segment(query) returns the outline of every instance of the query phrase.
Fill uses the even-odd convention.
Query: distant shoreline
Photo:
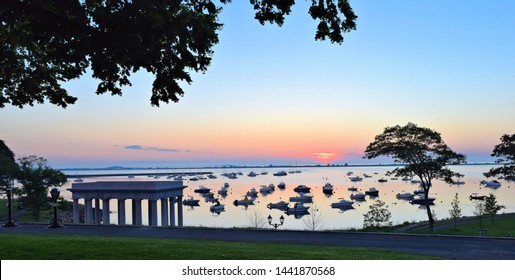
[[[387,167],[404,166],[401,164],[389,163],[391,164],[315,164],[293,165],[272,165],[274,164],[266,165],[233,165],[211,166],[189,167],[135,167],[113,166],[109,167],[87,168],[57,168],[58,170],[65,171],[111,171],[150,170],[165,170],[204,169],[251,169],[284,168],[292,169],[305,168],[337,167],[343,167],[347,168],[358,167]],[[452,166],[482,166],[499,165],[498,163],[492,162],[484,162],[482,163],[468,163],[457,165],[449,165]]]

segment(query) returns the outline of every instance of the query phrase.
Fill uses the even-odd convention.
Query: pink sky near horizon
[[[234,1],[220,13],[225,26],[220,33],[220,43],[215,47],[212,64],[205,74],[192,74],[192,85],[183,84],[185,95],[178,104],[162,104],[159,108],[151,107],[149,101],[153,78],[145,72],[131,75],[133,86],[125,89],[123,97],[95,94],[97,83],[88,72],[83,78],[69,82],[64,86],[80,100],[64,110],[48,104],[20,109],[7,106],[0,109],[0,138],[19,156],[37,155],[47,158],[51,164],[60,167],[102,167],[114,165],[148,166],[221,164],[318,163],[376,163],[361,158],[366,147],[386,126],[403,125],[409,122],[438,131],[451,148],[469,156],[469,161],[494,161],[490,154],[502,135],[515,133],[515,67],[515,21],[513,17],[515,2],[503,0],[485,5],[483,1],[387,1],[374,0],[351,2],[358,17],[358,29],[347,34],[341,46],[313,40],[316,24],[306,12],[310,1],[298,2],[283,27],[262,26],[253,19],[252,8],[246,1]],[[331,159],[321,159],[318,154],[333,154]],[[141,149],[127,149],[123,147],[139,145]]]

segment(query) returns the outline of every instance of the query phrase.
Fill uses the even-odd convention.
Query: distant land
[[[375,164],[350,164],[345,163],[341,164],[315,164],[293,165],[275,165],[271,164],[267,165],[235,165],[227,164],[229,165],[206,166],[200,166],[196,167],[192,166],[188,167],[135,167],[113,166],[108,167],[88,168],[59,168],[59,170],[64,171],[94,171],[117,170],[166,170],[175,169],[179,170],[184,169],[219,169],[232,168],[251,169],[274,168],[306,168],[329,167],[371,167],[394,166],[402,166],[402,164],[391,163]],[[466,163],[460,165],[499,165],[498,163],[492,162],[477,162],[473,163]]]

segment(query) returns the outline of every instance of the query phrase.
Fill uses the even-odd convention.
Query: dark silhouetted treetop
[[[463,175],[450,170],[447,165],[465,163],[465,155],[457,153],[448,147],[442,139],[440,133],[428,128],[419,127],[411,122],[404,126],[397,125],[392,127],[386,127],[383,133],[376,136],[374,141],[367,146],[364,158],[370,159],[382,156],[392,157],[395,162],[404,165],[386,173],[398,176],[419,176],[425,197],[428,197],[433,179],[441,179],[447,182],[452,182],[453,177],[463,177]],[[430,226],[433,226],[434,220],[428,204],[426,208]]]
[[[218,33],[222,26],[217,18],[223,6],[232,0],[67,0],[51,0],[43,1],[1,0],[0,8],[0,108],[8,104],[22,108],[27,105],[48,102],[64,108],[76,102],[77,98],[71,95],[62,87],[62,83],[78,78],[91,68],[93,77],[99,80],[96,94],[110,93],[114,95],[122,95],[122,87],[131,85],[129,78],[131,74],[140,70],[146,70],[155,76],[152,88],[151,104],[158,107],[161,102],[177,102],[184,92],[178,82],[192,83],[189,71],[204,72],[211,63],[214,45],[218,43]],[[329,40],[334,43],[343,43],[343,34],[356,28],[355,22],[357,18],[348,2],[344,0],[312,0],[309,14],[319,22],[315,37],[316,40]],[[295,4],[295,0],[249,0],[256,12],[255,17],[261,24],[268,22],[281,26]]]
[[[493,157],[499,158],[495,161],[503,166],[490,169],[487,173],[483,173],[487,177],[498,177],[502,179],[508,179],[515,180],[515,134],[507,135],[509,134],[504,134],[500,139],[501,143],[495,146],[491,155]]]

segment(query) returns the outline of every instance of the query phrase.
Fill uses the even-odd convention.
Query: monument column
[[[73,223],[75,224],[79,224],[80,222],[79,205],[79,200],[78,198],[74,198],[73,201]]]
[[[94,219],[96,224],[100,224],[101,217],[100,200],[99,198],[94,198],[95,202]]]
[[[125,225],[126,223],[126,221],[125,199],[118,199],[118,225]]]
[[[178,196],[178,225],[179,227],[183,227],[183,209],[182,200],[182,196]]]
[[[92,199],[90,198],[85,198],[85,214],[84,212],[85,218],[85,222],[86,224],[90,224],[93,223],[93,214]]]
[[[167,198],[162,198],[160,199],[161,203],[161,226],[168,226],[168,203]]]
[[[170,213],[170,225],[171,227],[175,227],[175,197],[170,197],[169,200],[170,205],[169,209]]]
[[[105,198],[103,199],[102,200],[102,204],[103,208],[102,213],[102,221],[103,225],[109,225],[110,223],[110,206],[109,202],[110,200],[109,198]]]
[[[153,199],[149,199],[148,202],[148,214],[149,226],[156,226],[158,225],[157,220],[158,222],[157,211],[157,200]]]
[[[141,226],[142,224],[142,210],[141,199],[132,199],[132,209],[133,225],[136,225]]]

